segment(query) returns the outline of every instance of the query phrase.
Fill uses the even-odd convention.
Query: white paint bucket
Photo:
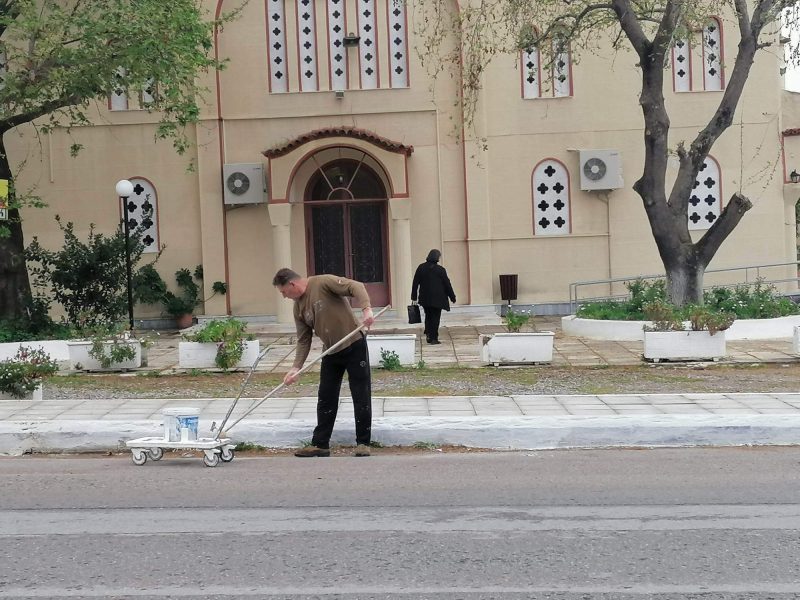
[[[164,435],[165,441],[176,442],[196,441],[198,437],[198,418],[199,409],[191,407],[176,407],[161,410],[164,418]]]

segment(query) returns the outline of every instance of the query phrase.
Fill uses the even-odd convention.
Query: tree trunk
[[[26,311],[31,297],[31,289],[24,254],[24,239],[18,208],[13,208],[8,211],[9,220],[3,223],[11,234],[0,239],[0,319],[18,319],[27,315]],[[0,133],[0,179],[7,179],[10,185],[12,179],[10,167],[3,140]],[[10,191],[9,204],[13,205]]]
[[[706,265],[698,260],[693,246],[688,246],[677,256],[667,257],[673,260],[664,260],[666,271],[666,284],[667,300],[677,306],[684,306],[688,304],[701,304],[703,300],[703,286],[704,274]]]

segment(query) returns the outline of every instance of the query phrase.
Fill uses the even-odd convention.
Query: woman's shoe
[[[437,339],[436,339],[429,340],[428,344],[434,345],[441,344],[441,342]]]

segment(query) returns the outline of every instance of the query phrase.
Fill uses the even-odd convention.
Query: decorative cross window
[[[555,39],[552,43],[548,56],[544,57],[545,64],[543,69],[543,56],[538,45],[534,45],[530,49],[521,52],[522,91],[524,99],[529,99],[547,97],[568,97],[573,95],[572,82],[571,58],[568,45],[562,40]],[[551,63],[548,68],[547,62]]]
[[[569,175],[567,170],[561,162],[555,159],[545,159],[534,168],[532,179],[533,217],[534,235],[563,235],[571,233],[571,221]]]
[[[343,39],[346,33],[346,25],[345,0],[327,0],[328,18],[328,40],[330,89],[335,90],[346,90],[348,86],[348,76],[347,51],[344,45]]]
[[[126,74],[126,70],[121,67],[116,69],[114,76],[114,88],[109,97],[109,109],[115,111],[128,110],[129,106],[128,95],[124,85],[124,81]]]
[[[361,89],[375,89],[380,87],[380,82],[378,64],[378,47],[376,25],[376,0],[357,0],[358,20],[358,26],[360,39],[359,44],[359,58]]]
[[[701,167],[694,183],[688,206],[688,226],[690,230],[702,230],[710,228],[719,216],[722,210],[721,191],[721,174],[719,165],[713,157],[708,156]]]
[[[271,93],[301,92],[326,90],[339,91],[354,89],[409,88],[409,48],[406,0],[265,0],[267,13],[267,56],[269,68],[269,89]]]
[[[268,0],[267,7],[268,52],[270,92],[275,93],[287,92],[289,84],[287,65],[285,12],[284,7],[284,0]]]
[[[316,32],[316,22],[314,0],[297,0],[297,19],[298,41],[299,69],[300,91],[318,91]]]
[[[672,50],[673,86],[675,92],[687,92],[699,89],[706,91],[720,91],[724,89],[723,53],[722,42],[722,28],[721,21],[715,17],[711,17],[700,32],[694,32],[688,38],[675,40]],[[702,81],[698,73],[702,71]]]
[[[143,178],[130,178],[131,182],[134,186],[133,193],[127,200],[127,204],[125,208],[125,216],[128,220],[129,229],[133,231],[140,227],[145,253],[155,253],[159,251],[158,219],[158,207],[156,191],[152,183]]]
[[[389,45],[389,52],[390,80],[392,88],[405,87],[409,86],[407,47],[407,27],[405,7],[405,0],[390,0],[388,4],[389,29],[388,33]]]

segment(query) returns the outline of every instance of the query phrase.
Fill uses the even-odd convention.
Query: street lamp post
[[[129,225],[127,213],[127,202],[132,193],[134,188],[132,183],[127,180],[121,180],[116,184],[115,191],[121,202],[122,216],[125,238],[126,275],[127,277],[127,294],[130,331],[134,330],[133,304],[132,291],[132,275],[130,251],[129,229]]]

